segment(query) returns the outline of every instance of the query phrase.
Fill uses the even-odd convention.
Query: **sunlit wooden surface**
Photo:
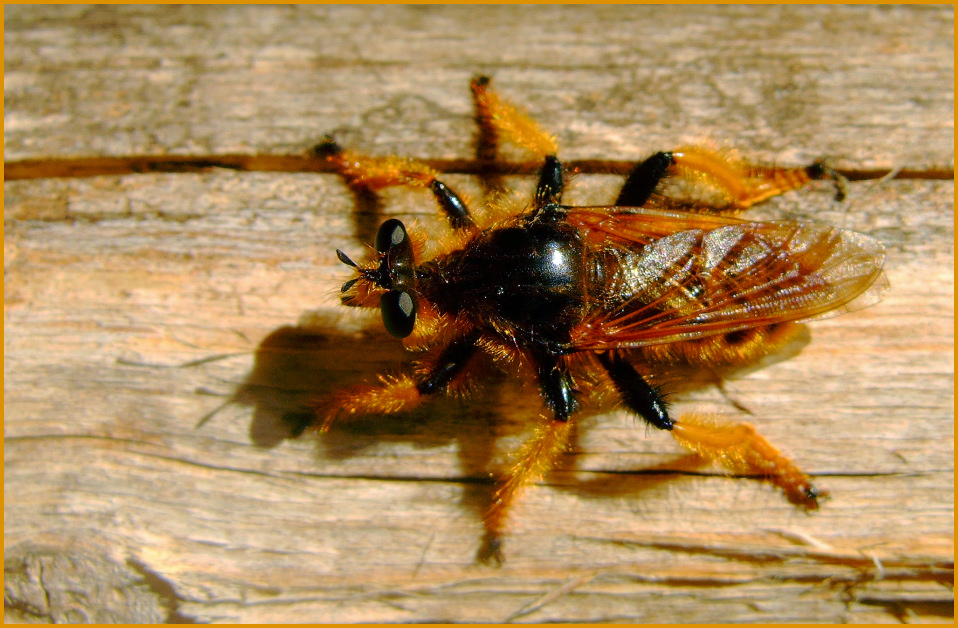
[[[845,171],[907,168],[915,179],[854,182],[845,205],[823,184],[783,196],[754,215],[818,220],[870,234],[886,244],[889,294],[874,307],[815,324],[801,353],[715,386],[692,390],[675,404],[751,422],[833,493],[820,512],[805,516],[768,485],[695,465],[670,439],[620,411],[588,417],[563,469],[528,489],[513,516],[502,568],[474,563],[490,480],[541,408],[533,387],[501,377],[465,404],[443,399],[412,415],[371,419],[294,439],[280,417],[309,399],[402,366],[408,357],[375,319],[338,307],[338,288],[350,273],[334,256],[336,247],[360,257],[384,214],[434,225],[436,213],[428,195],[400,190],[385,192],[381,210],[357,199],[331,174],[218,171],[5,181],[4,491],[6,618],[12,620],[260,622],[450,621],[825,622],[952,621],[953,610],[954,449],[953,428],[953,180],[940,177],[953,169],[953,13],[950,7],[100,7],[5,7],[5,160],[137,155],[304,154],[327,133],[359,151],[440,159],[470,159],[474,153],[468,78],[482,72],[558,137],[564,159],[636,159],[692,140],[727,144],[758,160],[798,165],[826,156]],[[591,174],[575,180],[573,203],[609,203],[621,178]],[[467,175],[444,177],[481,207],[482,187]],[[508,181],[528,192],[530,179]]]

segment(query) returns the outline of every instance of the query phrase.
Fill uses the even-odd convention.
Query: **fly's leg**
[[[662,364],[685,364],[703,367],[724,366],[742,367],[753,364],[765,356],[776,353],[789,343],[798,338],[804,329],[802,325],[794,323],[779,323],[699,339],[652,345],[631,350],[644,362]]]
[[[810,478],[791,461],[757,432],[753,426],[747,423],[724,423],[694,415],[684,415],[674,423],[672,434],[680,444],[707,460],[718,463],[735,473],[759,475],[766,478],[772,483],[782,489],[789,501],[807,510],[818,509],[820,499],[828,496],[826,491],[816,489],[811,483]]]
[[[650,200],[657,186],[666,176],[676,176],[704,187],[723,199],[721,206],[711,203],[691,204],[694,208],[703,211],[740,211],[774,196],[799,188],[816,179],[832,179],[837,185],[837,201],[845,197],[845,179],[822,161],[801,169],[763,166],[740,161],[729,154],[701,147],[690,146],[656,154],[641,163],[629,174],[615,203],[616,206],[643,207]],[[682,207],[683,203],[669,202],[673,199],[662,199],[661,203],[667,208]]]
[[[539,426],[534,434],[518,452],[516,462],[498,481],[491,506],[484,517],[485,537],[477,557],[483,563],[493,558],[497,563],[502,564],[501,539],[508,512],[523,487],[546,473],[553,468],[557,459],[567,448],[574,424],[574,414],[578,407],[574,394],[574,383],[565,359],[545,354],[536,357],[540,388],[553,413],[553,418],[547,424]]]
[[[569,369],[567,360],[561,356],[554,355],[546,351],[541,351],[534,358],[541,392],[553,413],[557,421],[566,421],[578,410],[579,404],[575,396],[575,383]]]
[[[347,182],[353,188],[374,192],[388,187],[403,186],[415,188],[428,188],[445,214],[453,228],[459,230],[470,230],[476,227],[467,206],[457,194],[437,178],[439,173],[426,164],[418,160],[393,156],[379,157],[364,155],[345,150],[329,137],[314,149],[315,154],[325,158]]]
[[[731,153],[690,146],[672,150],[673,171],[686,179],[700,182],[715,189],[725,196],[728,203],[727,210],[743,210],[779,194],[802,187],[814,179],[828,178],[836,182],[837,191],[836,198],[841,201],[844,197],[844,179],[834,171],[821,162],[806,167],[788,168],[757,165],[738,160]]]
[[[622,356],[613,352],[604,352],[597,356],[618,390],[627,406],[657,428],[668,430],[681,445],[707,460],[719,463],[735,473],[758,475],[766,478],[781,489],[790,501],[808,510],[819,508],[818,500],[828,494],[815,488],[807,475],[756,431],[754,427],[746,423],[722,423],[693,415],[684,415],[678,420],[670,419],[660,396]]]
[[[802,187],[813,179],[832,178],[839,182],[839,201],[845,194],[836,173],[821,163],[801,168],[787,168],[756,165],[737,160],[732,155],[698,147],[683,147],[672,152],[675,167],[687,178],[699,177],[725,191],[729,198],[730,209],[744,209],[779,194]]]
[[[611,379],[626,406],[638,414],[651,425],[659,429],[672,430],[675,425],[668,415],[665,402],[661,395],[653,388],[645,380],[626,359],[616,352],[609,351],[597,354],[597,358]]]
[[[548,155],[556,156],[558,148],[555,138],[547,133],[527,114],[501,98],[490,86],[490,79],[486,77],[476,77],[471,83],[476,111],[476,116],[480,129],[480,139],[485,137],[488,145],[485,149],[487,157],[495,154],[499,140],[505,140],[542,160]]]
[[[490,86],[490,78],[477,76],[471,83],[479,132],[477,155],[481,163],[494,161],[500,140],[506,141],[528,152],[543,163],[535,197],[535,205],[537,209],[560,202],[563,186],[561,166],[556,156],[558,148],[555,138],[544,131],[532,118],[503,99]]]
[[[323,432],[327,431],[335,420],[349,419],[372,414],[392,414],[413,409],[421,404],[424,397],[447,390],[463,372],[469,361],[477,351],[476,337],[470,334],[459,338],[448,345],[430,365],[417,375],[380,376],[379,385],[358,385],[335,394],[332,399],[322,401],[313,407],[318,429]]]
[[[574,425],[574,420],[551,419],[548,424],[539,426],[533,437],[522,446],[517,455],[518,460],[498,482],[493,498],[493,502],[484,519],[485,533],[482,546],[477,556],[480,561],[486,562],[491,558],[501,565],[503,561],[502,550],[502,534],[509,508],[515,501],[522,488],[551,469],[560,455],[566,451]]]
[[[486,193],[500,193],[506,190],[506,186],[500,174],[496,165],[500,139],[499,132],[494,120],[494,112],[490,110],[486,96],[490,79],[484,75],[473,79],[470,83],[473,99],[477,127],[476,146],[476,157],[480,170],[479,174],[486,189]]]
[[[525,150],[544,163],[536,197],[538,207],[560,201],[562,188],[562,173],[556,156],[557,148],[555,139],[540,128],[534,120],[503,99],[489,87],[490,80],[486,77],[477,77],[471,83],[479,133],[477,155],[483,171],[492,172],[501,139]],[[330,137],[313,149],[316,155],[325,158],[346,181],[348,185],[360,191],[373,192],[389,187],[400,186],[429,189],[455,230],[472,231],[476,229],[476,224],[465,202],[450,188],[437,178],[439,173],[421,161],[393,156],[379,157],[364,155],[345,150]]]
[[[844,201],[847,195],[847,188],[848,180],[840,173],[832,168],[829,164],[827,160],[823,159],[805,168],[805,170],[810,179],[815,180],[827,179],[832,181],[836,186],[835,199],[838,202]]]
[[[644,161],[634,168],[627,178],[614,204],[616,206],[641,207],[645,205],[660,182],[665,176],[674,160],[673,153],[659,152]]]
[[[558,159],[554,155],[550,155],[545,157],[543,165],[541,169],[535,195],[535,206],[537,210],[549,205],[556,205],[561,202],[561,198],[564,186],[561,165]]]

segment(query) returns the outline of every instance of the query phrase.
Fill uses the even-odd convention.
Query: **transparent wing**
[[[789,321],[803,321],[840,313],[880,279],[885,250],[876,239],[854,232],[806,222],[747,222],[735,218],[623,208],[577,208],[569,212],[571,221],[585,231],[587,240],[606,252],[607,284],[580,325],[572,330],[572,344],[579,349],[600,349],[634,347],[692,339]],[[883,288],[884,280],[867,297],[874,302]]]

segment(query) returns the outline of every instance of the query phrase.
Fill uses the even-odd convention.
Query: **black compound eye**
[[[403,292],[409,292],[415,282],[415,263],[413,246],[406,230],[402,222],[396,219],[391,219],[384,222],[380,227],[376,237],[376,248],[380,257],[380,265],[376,281],[379,286],[392,290]]]
[[[380,305],[384,326],[393,337],[404,338],[412,333],[415,322],[417,307],[416,302],[411,293],[395,290],[390,290],[381,297]]]
[[[408,237],[403,223],[397,219],[389,219],[380,226],[376,239],[376,250],[380,253],[385,253],[402,246],[408,246]]]

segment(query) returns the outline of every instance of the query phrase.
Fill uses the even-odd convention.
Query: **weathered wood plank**
[[[326,132],[335,132],[345,144],[418,157],[445,158],[472,155],[471,103],[465,85],[478,72],[493,74],[501,88],[558,134],[567,158],[639,159],[656,150],[694,139],[732,140],[761,158],[805,162],[828,154],[843,167],[953,167],[953,13],[950,7],[659,7],[326,7],[74,7],[53,13],[41,7],[14,7],[5,16],[5,142],[6,160],[43,156],[245,152],[300,153]]]
[[[535,393],[504,377],[465,405],[442,400],[413,415],[340,426],[325,436],[292,438],[278,417],[310,397],[402,365],[407,358],[375,320],[338,307],[338,287],[348,275],[333,251],[361,252],[380,216],[356,212],[353,196],[331,175],[218,172],[5,182],[5,578],[8,617],[111,621],[197,620],[202,621],[867,621],[951,619],[953,600],[953,181],[854,182],[848,204],[836,205],[824,184],[782,197],[755,215],[819,220],[869,233],[886,243],[890,292],[874,307],[816,324],[800,355],[728,381],[727,394],[754,414],[746,418],[712,386],[691,391],[676,404],[750,420],[831,490],[834,497],[812,516],[801,515],[769,487],[691,465],[673,442],[618,411],[589,417],[566,467],[530,489],[513,517],[502,569],[474,565],[489,469],[499,468],[540,406]],[[471,131],[466,79],[485,70],[561,138],[565,155],[633,159],[705,131],[758,155],[795,163],[833,153],[848,167],[953,167],[953,92],[938,79],[953,72],[951,11],[918,8],[770,7],[473,9],[220,7],[6,8],[6,158],[99,154],[301,151],[328,129],[362,149],[437,157],[469,156]],[[390,190],[383,211],[430,226],[436,212],[423,194]],[[575,203],[604,203],[615,194],[616,176],[582,176],[571,193]],[[468,177],[451,175],[448,182],[480,199],[482,189]],[[901,52],[885,64],[871,64],[881,46]],[[780,87],[785,66],[797,88]],[[230,402],[199,429],[199,420]]]
[[[121,218],[90,214],[90,220],[17,221],[7,225],[5,362],[6,538],[13,555],[35,545],[67,548],[92,538],[164,575],[194,617],[241,619],[334,618],[338,620],[432,618],[429,609],[459,600],[463,577],[494,582],[448,618],[498,620],[568,579],[597,571],[600,599],[623,587],[641,595],[672,588],[706,606],[681,618],[723,618],[723,602],[700,598],[697,585],[651,585],[658,579],[714,579],[717,590],[750,578],[799,569],[823,580],[868,572],[868,547],[886,562],[904,561],[910,573],[923,574],[949,557],[952,524],[951,327],[950,264],[951,183],[892,182],[858,197],[861,209],[845,217],[857,227],[881,235],[891,251],[887,270],[893,291],[876,307],[815,325],[812,342],[800,356],[729,383],[729,394],[756,413],[750,419],[831,489],[835,497],[815,517],[800,516],[774,492],[755,484],[710,476],[687,476],[675,445],[619,414],[590,419],[571,461],[583,473],[564,472],[529,492],[515,515],[507,565],[501,572],[470,566],[478,541],[484,458],[502,459],[489,434],[500,433],[511,444],[517,421],[537,411],[535,394],[522,395],[507,381],[463,408],[444,402],[411,418],[372,420],[339,429],[321,439],[283,440],[277,416],[309,397],[396,366],[402,357],[372,320],[367,331],[349,313],[337,315],[335,290],[345,274],[330,252],[354,246],[348,213],[316,224],[312,198],[349,200],[333,177],[219,174],[48,182],[44,193],[82,211],[76,198],[111,211],[132,199],[130,185],[148,198],[162,198],[168,214],[152,216],[145,202]],[[795,549],[789,533],[815,538],[843,554],[837,565],[805,555],[772,567],[748,555]],[[7,185],[8,212],[40,204],[34,184]],[[246,608],[214,603],[260,589],[279,590],[273,603]],[[691,395],[693,406],[735,412],[713,389]],[[800,209],[838,221],[824,188]],[[565,618],[631,617],[653,621],[664,609],[593,615],[583,610]],[[380,606],[397,586],[399,597],[425,598],[401,611]],[[237,401],[197,431],[195,424],[237,390]],[[699,554],[715,542],[735,545],[742,557]],[[333,607],[289,604],[303,596],[334,596]],[[617,574],[623,568],[641,577],[628,588]],[[685,551],[656,547],[664,540],[693,546]],[[662,570],[662,553],[685,559]],[[676,473],[648,476],[640,471],[657,466]],[[533,619],[561,618],[555,608]],[[497,597],[502,588],[529,593]],[[295,333],[283,325],[308,323]],[[929,595],[921,580],[910,585]]]

